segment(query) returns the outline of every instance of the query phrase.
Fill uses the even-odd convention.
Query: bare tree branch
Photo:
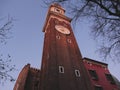
[[[8,80],[12,81],[10,82],[15,81],[14,77],[11,76],[10,73],[11,72],[15,70],[15,65],[12,65],[11,62],[11,56],[8,54],[7,58],[4,58],[2,54],[0,56],[0,83],[2,83],[7,80]],[[3,24],[4,25],[0,24],[0,43],[6,43],[6,39],[9,39],[10,38],[9,35],[11,31],[11,29],[13,26],[12,22],[13,24],[13,18],[9,17],[8,16],[8,20]],[[4,21],[4,18],[0,19],[1,20],[0,22],[2,22],[3,19]]]
[[[6,59],[3,59],[3,55],[1,53],[0,58],[0,83],[2,83],[7,80],[14,81],[16,80],[9,74],[9,73],[16,70],[15,67],[15,65],[11,65],[11,57],[8,53],[8,55]]]

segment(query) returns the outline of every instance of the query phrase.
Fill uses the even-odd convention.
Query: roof
[[[107,66],[109,65],[106,63],[95,60],[85,57],[82,59],[87,60],[88,60],[88,61],[97,63]]]

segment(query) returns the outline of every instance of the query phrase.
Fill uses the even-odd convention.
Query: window
[[[60,9],[56,8],[55,7],[55,12],[60,13],[62,13]]]
[[[71,40],[69,39],[66,40],[68,41],[66,42],[71,43]]]
[[[59,66],[59,73],[64,73],[64,67],[63,66]]]
[[[75,73],[76,77],[80,77],[80,71],[79,70],[75,70]]]
[[[97,80],[98,80],[98,78],[97,74],[95,70],[89,70],[90,76],[91,74],[92,79]]]
[[[115,84],[115,82],[112,76],[110,75],[112,74],[105,74],[106,77],[108,81],[110,81],[111,84]]]
[[[55,10],[58,12],[60,12],[60,10],[58,9]]]
[[[57,35],[56,38],[59,39],[60,39],[60,36]]]
[[[99,85],[100,86],[95,86],[95,90],[103,90],[103,88]]]

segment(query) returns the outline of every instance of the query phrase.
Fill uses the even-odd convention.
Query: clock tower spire
[[[89,80],[87,75],[86,70],[83,64],[82,57],[80,52],[76,41],[71,27],[71,19],[65,16],[65,10],[59,5],[55,3],[51,5],[48,11],[48,12],[45,24],[43,30],[44,34],[45,32],[44,44],[42,62],[41,71],[40,90],[92,90],[90,85]]]

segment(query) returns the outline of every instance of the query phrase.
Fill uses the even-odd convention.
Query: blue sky
[[[15,64],[18,71],[11,73],[16,79],[23,66],[26,65],[28,63],[30,63],[32,67],[40,68],[42,55],[42,51],[44,38],[44,34],[42,31],[46,16],[47,12],[47,8],[46,7],[42,7],[44,6],[41,0],[0,0],[0,17],[7,17],[8,15],[8,14],[12,17],[16,19],[17,20],[13,22],[14,26],[11,31],[12,31],[11,37],[12,36],[13,36],[11,39],[7,40],[7,44],[5,45],[1,45],[0,43],[0,53],[3,53],[6,57],[8,53],[11,55],[12,59],[12,63]],[[84,58],[85,57],[86,57],[97,60],[101,60],[101,59],[97,53],[95,52],[97,48],[97,43],[93,40],[89,34],[90,28],[89,22],[86,20],[83,21],[78,23],[74,29],[74,33],[76,38],[81,52]],[[108,65],[110,72],[120,80],[120,70],[117,69],[120,68],[120,64],[115,64],[110,62],[106,62],[110,65]],[[0,89],[3,90],[12,90],[15,83],[5,82],[4,85],[0,85]]]

